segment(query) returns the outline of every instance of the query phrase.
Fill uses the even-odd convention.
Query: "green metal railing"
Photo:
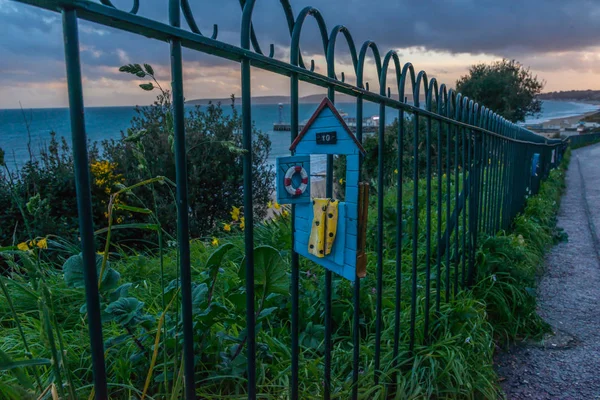
[[[567,139],[570,145],[575,148],[585,146],[591,144],[600,142],[600,133],[592,133],[590,134],[586,134],[573,136],[569,136]]]
[[[193,400],[196,390],[194,356],[190,255],[187,204],[187,184],[182,65],[182,47],[239,62],[241,67],[244,168],[244,210],[252,210],[252,148],[251,81],[252,67],[289,77],[291,96],[291,141],[298,137],[298,88],[300,80],[327,89],[328,98],[333,101],[337,92],[356,98],[356,121],[362,121],[364,101],[379,104],[379,144],[384,143],[386,113],[392,111],[397,117],[397,177],[394,184],[397,198],[394,322],[391,364],[399,364],[401,304],[403,290],[410,290],[410,333],[407,345],[412,352],[416,343],[417,296],[418,284],[425,287],[424,339],[426,344],[439,307],[475,282],[475,252],[480,234],[493,234],[510,226],[512,219],[523,209],[527,195],[536,193],[540,182],[560,160],[566,144],[559,140],[548,140],[510,122],[415,69],[409,62],[402,65],[394,50],[382,56],[377,45],[369,40],[357,48],[348,29],[338,25],[330,31],[317,8],[305,7],[295,18],[289,0],[280,1],[291,35],[290,62],[275,59],[273,44],[268,55],[264,54],[257,40],[252,19],[255,0],[240,0],[242,15],[240,47],[217,40],[218,32],[216,25],[211,37],[204,36],[199,30],[187,0],[169,0],[169,25],[138,16],[139,0],[134,0],[131,12],[119,10],[108,0],[100,0],[101,4],[85,0],[16,0],[62,14],[82,251],[85,262],[86,299],[96,399],[108,399],[103,338],[95,261],[94,234],[91,210],[90,185],[78,36],[78,18],[170,43],[177,189],[179,258],[184,345],[185,397]],[[382,379],[382,351],[383,307],[384,265],[384,192],[391,186],[385,179],[384,148],[380,144],[378,151],[376,256],[376,322],[374,363],[376,384]],[[299,255],[291,252],[291,363],[290,398],[299,399]],[[326,76],[315,71],[313,61],[308,67],[300,54],[300,38],[304,23],[309,17],[315,20],[320,33],[327,64]],[[325,316],[324,398],[330,399],[332,351],[332,272],[326,271],[324,280]],[[255,326],[253,217],[250,211],[246,216],[245,243],[246,265],[247,326]],[[403,190],[412,181],[412,187],[412,247],[410,287],[402,287],[403,243],[403,203],[408,201]],[[357,278],[353,294],[353,398],[357,398],[360,361],[360,282]],[[254,329],[247,329],[247,394],[249,399],[256,399],[256,338]],[[344,74],[335,72],[336,43],[340,35],[346,41],[357,84],[346,83]],[[419,282],[419,218],[423,209],[426,246],[424,282]],[[363,75],[368,54],[375,63],[380,88],[378,92],[371,91]],[[326,196],[333,195],[333,156],[327,156]],[[399,100],[391,98],[387,75],[392,75]],[[419,204],[419,191],[425,181],[426,204]],[[364,141],[362,126],[358,123],[356,135],[359,141]],[[190,29],[181,28],[182,14]],[[436,227],[432,230],[434,212],[438,217]],[[413,102],[400,101],[412,94]],[[539,166],[532,166],[533,159],[539,159]]]

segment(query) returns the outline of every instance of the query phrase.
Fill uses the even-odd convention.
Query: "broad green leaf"
[[[226,321],[229,311],[226,307],[217,302],[211,303],[209,307],[199,313],[194,313],[194,319],[202,323],[206,327],[211,327],[217,322],[222,323]]]
[[[195,313],[201,310],[200,306],[206,301],[208,293],[208,289],[207,284],[203,283],[201,284],[193,285],[192,290],[192,311]]]
[[[283,260],[279,252],[274,248],[270,246],[260,246],[254,249],[254,269],[255,291],[257,297],[266,297],[272,293],[286,294],[289,293],[289,282]],[[243,259],[239,272],[240,279],[245,279],[245,275],[247,258]]]
[[[84,269],[84,261],[81,253],[73,256],[66,260],[63,266],[64,279],[67,286],[74,288],[85,288]],[[106,267],[102,279],[102,283],[100,287],[103,291],[110,290],[116,287],[120,278],[120,274],[110,267],[110,263],[107,261]],[[96,271],[97,277],[99,277],[102,261],[102,255],[96,255]]]
[[[144,305],[144,303],[133,297],[123,297],[107,306],[105,312],[108,316],[107,320],[112,320],[123,325],[127,325],[136,319],[143,317],[141,311]]]
[[[259,321],[261,321],[267,317],[271,314],[276,310],[279,308],[277,307],[271,307],[269,308],[263,309],[259,314],[257,318],[256,319],[257,323]]]
[[[214,251],[211,254],[208,258],[206,262],[206,268],[210,273],[211,278],[214,279],[218,272],[219,268],[226,253],[235,246],[231,243],[226,243],[219,247]]]
[[[128,293],[128,290],[134,285],[131,283],[125,283],[114,290],[109,296],[109,301],[112,302],[116,301],[121,298],[123,297],[127,297]]]

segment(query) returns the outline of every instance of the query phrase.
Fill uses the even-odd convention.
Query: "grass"
[[[495,345],[543,334],[548,327],[535,313],[535,283],[545,249],[564,236],[556,226],[556,214],[564,187],[564,172],[568,163],[568,153],[560,168],[552,171],[537,195],[528,199],[526,209],[515,219],[512,230],[490,237],[482,237],[477,254],[477,275],[474,289],[462,291],[435,311],[436,289],[444,299],[446,287],[436,288],[432,275],[430,338],[424,338],[426,237],[421,229],[419,235],[415,351],[409,351],[410,320],[411,242],[403,244],[400,340],[398,362],[393,362],[395,315],[395,194],[393,188],[385,195],[386,223],[384,259],[381,384],[373,385],[376,299],[376,255],[371,247],[366,278],[361,281],[361,296],[359,396],[366,399],[382,399],[394,393],[397,399],[436,398],[496,398],[501,394],[492,364]],[[49,238],[49,248],[24,252],[6,248],[2,253],[12,270],[1,278],[8,291],[0,297],[0,324],[3,336],[0,351],[10,359],[0,358],[0,397],[10,399],[51,398],[53,389],[64,398],[88,398],[92,392],[92,377],[83,290],[64,280],[63,263],[75,253],[74,247],[58,238]],[[137,253],[130,249],[113,247],[102,276],[117,277],[113,283],[105,277],[100,291],[103,297],[105,353],[111,398],[176,399],[182,394],[182,370],[180,306],[178,300],[177,251],[170,248]],[[219,236],[220,246],[211,246],[212,238],[191,241],[194,290],[194,319],[197,395],[202,398],[245,398],[245,298],[243,272],[243,233],[235,226],[233,232]],[[290,375],[290,302],[289,297],[290,219],[280,217],[255,227],[257,267],[257,386],[263,398],[287,398]],[[323,397],[324,326],[323,269],[303,260],[300,273],[300,392],[303,397]],[[352,380],[352,283],[335,277],[332,296],[333,332],[332,398],[349,399]],[[54,364],[20,368],[18,361],[52,359]],[[412,205],[406,202],[402,211],[409,227]],[[376,211],[371,209],[369,227],[373,239]],[[432,220],[432,239],[435,243],[437,219]],[[409,183],[403,199],[411,199]],[[113,301],[114,292],[125,290]],[[422,212],[418,224],[426,223]]]

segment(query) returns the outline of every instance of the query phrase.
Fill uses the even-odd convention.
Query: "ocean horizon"
[[[47,145],[50,139],[50,132],[55,131],[58,137],[65,136],[70,145],[70,121],[68,108],[39,108],[35,109],[0,109],[0,147],[4,150],[7,164],[11,167],[21,165],[29,159],[28,146],[28,127],[31,140],[31,147],[34,155],[39,154],[40,149]],[[131,126],[131,120],[136,114],[134,106],[121,106],[119,107],[86,107],[85,112],[86,129],[89,140],[97,142],[108,139],[119,139],[122,132]],[[273,142],[269,161],[272,165],[277,157],[289,155],[290,133],[273,131],[273,124],[280,120],[278,104],[258,104],[251,107],[252,118],[257,129],[267,133]],[[584,103],[553,101],[544,101],[541,115],[527,119],[525,124],[535,124],[558,118],[564,118],[578,115],[597,110],[599,106]],[[317,106],[317,103],[299,105],[299,121],[308,120]],[[379,114],[379,104],[364,103],[363,116],[368,117]],[[337,108],[352,117],[356,115],[355,103],[337,103]],[[287,123],[290,118],[290,104],[283,104],[281,119]],[[321,171],[324,159],[314,158],[314,171]],[[386,112],[386,124],[392,123],[398,114],[394,112]],[[230,105],[223,102],[222,106],[226,115],[231,113]],[[186,109],[193,109],[195,105],[186,105]],[[241,111],[241,107],[236,105],[236,110]]]

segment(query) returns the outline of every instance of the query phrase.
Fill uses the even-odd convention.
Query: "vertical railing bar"
[[[437,236],[436,280],[436,312],[439,313],[441,300],[441,254],[442,232],[442,158],[443,160],[442,154],[443,150],[442,145],[442,135],[441,122],[437,119],[437,188]]]
[[[409,348],[412,354],[414,349],[415,339],[416,307],[417,309],[417,286],[418,246],[419,208],[418,197],[419,179],[418,170],[419,120],[419,116],[416,111],[413,115],[414,119],[413,158],[413,220],[412,233],[413,237],[412,250],[411,294],[411,304],[410,327],[410,333]]]
[[[485,136],[487,137],[486,144],[486,188],[485,211],[485,220],[486,232],[490,235],[492,235],[492,228],[490,218],[491,212],[492,182],[491,178],[493,166],[492,167],[493,152],[493,137]]]
[[[352,380],[352,399],[355,400],[358,398],[358,386],[360,347],[360,278],[356,277],[353,290],[353,357]],[[363,134],[362,123],[358,123],[358,121],[362,121],[363,117],[363,98],[359,95],[357,99],[356,122],[357,120],[357,140],[362,144],[363,140]],[[363,156],[359,154],[359,183],[362,179],[361,173],[362,171]]]
[[[495,171],[497,159],[496,152],[496,137],[491,137],[490,150],[491,148],[490,155],[491,162],[490,167],[490,192],[489,213],[488,217],[490,229],[490,234],[495,235],[493,217],[494,213],[495,201]]]
[[[376,385],[379,383],[380,372],[381,352],[382,318],[382,312],[383,270],[383,222],[384,182],[384,155],[383,151],[385,140],[385,104],[380,103],[379,108],[378,151],[378,170],[377,193],[377,243],[376,288],[376,333],[375,340],[374,381]],[[357,124],[361,122],[357,120]]]
[[[500,159],[499,155],[500,149],[500,145],[499,138],[496,137],[495,141],[496,143],[495,148],[496,148],[495,152],[494,171],[494,184],[495,190],[493,216],[493,220],[494,234],[498,233],[498,220],[499,198],[499,177],[500,173],[499,168],[499,163]]]
[[[247,370],[248,400],[256,399],[256,327],[254,278],[255,274],[254,267],[254,234],[252,164],[252,125],[251,106],[252,102],[251,93],[251,60],[244,56],[241,61],[242,120],[242,146],[244,150],[243,160],[243,199],[245,223],[244,236],[246,298],[247,342]],[[251,17],[255,1],[248,1],[244,6],[242,19],[241,40],[241,48],[250,50]]]
[[[505,156],[506,156],[504,139],[500,139],[501,155],[501,168],[500,191],[500,201],[499,224],[499,229],[504,229],[505,227],[504,223],[505,219],[505,211],[506,189],[506,161]]]
[[[470,151],[470,146],[465,128],[461,128],[462,134],[462,162],[463,166],[462,171],[462,176],[464,199],[464,205],[462,217],[462,237],[461,272],[461,287],[465,288],[465,277],[466,259],[468,256],[468,250],[466,246],[467,230],[467,214],[470,219],[470,207],[466,206],[471,203],[471,194],[472,186],[467,191],[467,170],[470,178],[471,172],[470,160],[468,158]]]
[[[431,259],[431,177],[431,117],[426,117],[426,203],[426,247],[425,286],[424,329],[424,342],[429,343],[429,325],[430,311]]]
[[[454,239],[455,245],[454,260],[454,286],[453,293],[455,298],[457,296],[459,283],[459,270],[458,270],[460,261],[459,250],[459,229],[460,225],[459,220],[460,216],[459,207],[459,173],[460,155],[459,150],[460,128],[454,127],[454,144],[455,166],[455,209],[457,210],[454,223],[455,227],[455,232]]]
[[[513,156],[511,143],[507,140],[505,145],[506,147],[506,165],[507,169],[506,186],[506,218],[505,229],[508,229],[510,223],[511,207],[511,180],[513,173]]]
[[[485,156],[485,150],[486,134],[482,132],[478,132],[480,143],[480,151],[479,155],[481,159],[480,160],[479,173],[480,177],[479,186],[479,196],[478,205],[479,203],[477,219],[478,223],[478,232],[484,231],[483,216],[483,207],[485,196],[484,177],[485,179],[485,167],[486,163],[482,161]]]
[[[497,233],[496,226],[497,197],[498,187],[497,177],[498,173],[498,153],[499,149],[498,142],[498,138],[494,136],[494,155],[492,163],[493,167],[493,171],[492,178],[493,182],[492,184],[494,191],[492,207],[491,224],[492,222],[492,231],[494,235]]]
[[[485,177],[484,173],[487,160],[485,157],[485,152],[486,134],[482,132],[478,132],[479,136],[479,190],[480,194],[478,202],[478,234],[481,234],[481,232],[485,232],[483,221],[483,213],[485,194],[484,181]]]
[[[509,223],[514,218],[514,214],[515,192],[514,188],[515,186],[515,175],[518,175],[516,170],[517,166],[517,147],[514,142],[509,142],[508,146],[510,154],[509,153],[510,174],[508,184],[509,200],[508,198],[509,210]]]
[[[295,400],[299,399],[299,300],[299,256],[293,247],[296,227],[295,224],[295,217],[296,209],[295,204],[291,204],[291,241],[292,245],[291,254],[291,295],[292,309],[291,332],[291,378],[290,399]],[[299,83],[298,78],[298,73],[293,73],[290,78],[291,87],[290,91],[291,103],[291,113],[290,117],[291,131],[291,141],[293,142],[299,134],[298,99],[299,95],[298,90]]]
[[[501,139],[502,157],[502,176],[501,185],[502,189],[501,212],[501,216],[500,229],[506,229],[505,219],[506,211],[506,195],[507,187],[506,183],[507,175],[507,170],[506,166],[507,162],[506,143],[504,139]]]
[[[172,38],[170,42],[170,53],[171,59],[173,123],[175,156],[177,194],[178,236],[182,304],[184,369],[185,391],[185,397],[189,400],[196,398],[195,390],[194,371],[195,370],[192,307],[191,267],[189,237],[187,174],[187,165],[185,135],[185,126],[182,61],[182,47],[180,39]],[[171,26],[180,27],[180,0],[169,0],[169,19]]]
[[[77,205],[80,237],[84,267],[83,271],[85,286],[87,315],[94,383],[95,399],[102,400],[108,398],[104,353],[104,346],[100,308],[100,298],[98,290],[98,281],[94,240],[94,233],[89,165],[84,113],[84,107],[77,16],[74,9],[64,9],[62,13],[63,21],[63,33],[67,81],[68,85],[69,111],[72,137],[73,159],[77,199]]]
[[[446,121],[446,144],[447,152],[446,167],[447,171],[446,176],[446,216],[445,220],[446,224],[445,232],[445,259],[446,263],[445,267],[446,271],[445,282],[445,299],[447,303],[450,301],[451,286],[451,282],[450,278],[451,272],[450,260],[451,246],[450,242],[451,232],[449,228],[451,215],[451,178],[452,174],[451,165],[452,158],[451,145],[451,129],[450,124]]]
[[[393,366],[396,368],[399,362],[398,358],[400,340],[401,308],[402,270],[403,250],[402,245],[404,233],[403,230],[403,176],[404,172],[403,163],[404,141],[404,127],[405,123],[404,110],[400,109],[398,113],[398,152],[397,167],[398,171],[397,178],[397,185],[396,189],[397,193],[396,216],[396,253],[395,272],[396,278],[395,287],[394,332],[393,357]]]
[[[500,231],[501,227],[501,217],[503,194],[503,162],[502,164],[503,156],[503,152],[502,139],[498,137],[498,148],[499,146],[498,153],[498,204],[496,212],[496,232]]]
[[[332,273],[330,270],[326,270],[325,275],[325,345],[324,376],[324,399],[329,400],[331,395],[331,364],[332,342]],[[328,154],[326,158],[326,198],[333,198],[333,155]],[[333,87],[328,87],[328,97],[334,104],[335,98],[335,91]]]
[[[480,198],[478,194],[480,190],[480,175],[481,155],[480,151],[481,141],[481,137],[473,132],[471,132],[472,144],[472,150],[473,154],[471,158],[472,162],[472,171],[470,175],[473,175],[473,195],[471,201],[472,205],[469,217],[470,234],[469,237],[470,241],[469,266],[467,280],[467,287],[471,287],[473,285],[475,277],[475,256],[477,247],[478,231],[478,222],[476,218],[478,214],[478,203]]]
[[[510,216],[511,220],[515,217],[516,195],[517,175],[516,170],[517,166],[516,165],[519,154],[518,153],[518,147],[511,145],[511,152],[512,156],[511,165],[512,163],[511,170],[511,176],[510,205],[511,203]]]

